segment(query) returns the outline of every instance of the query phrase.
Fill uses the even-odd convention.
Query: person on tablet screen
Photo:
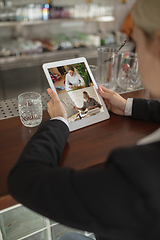
[[[88,93],[85,91],[83,91],[83,97],[85,101],[84,100],[83,107],[81,108],[77,108],[79,107],[74,106],[74,110],[75,109],[82,111],[85,111],[86,109],[91,110],[98,107],[101,108],[101,106],[95,99],[90,97]]]
[[[56,93],[52,90],[48,89],[51,99],[48,104],[48,111],[51,119],[41,124],[37,131],[27,144],[10,174],[8,178],[8,187],[9,193],[19,202],[25,206],[46,217],[69,227],[95,233],[99,240],[160,240],[160,129],[158,129],[150,135],[132,145],[127,144],[111,151],[106,158],[106,162],[101,167],[79,170],[69,167],[58,166],[62,159],[65,161],[66,150],[62,158],[64,148],[76,158],[78,153],[76,149],[80,149],[82,157],[86,162],[93,159],[87,159],[88,154],[85,152],[97,151],[103,146],[105,153],[105,148],[111,149],[111,146],[104,146],[104,140],[98,134],[99,140],[99,144],[97,147],[92,140],[92,135],[88,136],[89,133],[96,134],[95,129],[102,131],[104,125],[108,127],[113,123],[109,120],[107,125],[99,123],[98,126],[93,125],[87,128],[80,133],[71,133],[77,136],[77,145],[75,150],[70,145],[70,140],[67,142],[69,135],[69,129],[66,112]],[[98,86],[98,92],[105,100],[108,110],[123,117],[126,116],[132,118],[132,124],[135,118],[135,126],[139,120],[143,128],[144,120],[146,126],[152,124],[146,121],[154,121],[160,123],[160,12],[160,0],[137,0],[132,11],[132,15],[134,23],[133,37],[136,45],[139,67],[142,84],[152,96],[152,100],[137,98],[131,98],[125,99],[117,93],[105,88],[106,87]],[[61,240],[74,240],[91,239],[88,237],[80,234],[72,233],[67,233],[60,236]],[[87,146],[80,145],[84,137],[89,141]],[[101,161],[101,151],[99,151],[99,158]],[[104,129],[108,138],[107,129]],[[137,131],[133,127],[132,132]],[[125,138],[125,132],[121,139]],[[118,121],[118,117],[113,122]],[[128,128],[132,128],[129,124]],[[114,118],[113,114],[110,116]]]
[[[68,66],[68,73],[66,74],[65,81],[66,91],[70,91],[71,90],[75,87],[77,87],[84,86],[85,88],[85,83],[82,77],[76,72],[75,73],[75,68],[72,66]]]

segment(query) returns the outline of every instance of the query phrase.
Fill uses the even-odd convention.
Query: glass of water
[[[117,74],[118,58],[116,54],[114,53],[115,51],[115,49],[102,47],[104,48],[98,48],[97,68],[97,82],[103,86],[114,91],[115,91],[117,78]]]
[[[42,119],[42,112],[43,114],[42,107],[42,103],[41,96],[39,93],[33,92],[25,92],[27,93],[23,93],[18,96],[18,102],[19,114],[21,121],[25,127],[33,127],[37,126],[41,123]]]

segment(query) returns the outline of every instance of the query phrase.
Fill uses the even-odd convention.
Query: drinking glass
[[[137,53],[121,53],[119,56],[119,69],[117,82],[118,86],[122,88],[123,90],[130,91],[136,89],[141,85],[140,76],[138,70],[138,64]]]
[[[98,48],[97,68],[97,82],[103,86],[114,91],[115,91],[117,78],[117,74],[118,58],[117,54],[113,53],[115,52],[115,49],[111,48],[107,48],[103,47],[104,48]]]
[[[39,93],[33,92],[25,92],[27,93],[23,93],[18,96],[18,102],[19,114],[21,121],[22,122],[24,126],[29,127],[33,127],[37,126],[41,123],[42,119],[42,105],[41,96]]]

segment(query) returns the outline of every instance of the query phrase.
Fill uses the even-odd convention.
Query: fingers
[[[47,110],[50,116],[50,109],[52,109],[54,105],[53,102],[52,98],[47,104],[48,109]]]
[[[98,86],[98,93],[99,93],[101,97],[109,99],[111,98],[114,92],[112,90],[106,89],[106,88],[102,86]]]
[[[52,99],[47,103],[48,110],[47,108],[47,110],[50,116],[50,107]]]
[[[111,110],[111,104],[109,100],[105,99],[104,101],[106,106],[109,111]]]
[[[102,86],[98,85],[98,91],[108,93],[113,93],[113,91]]]
[[[48,93],[52,99],[54,103],[58,101],[59,103],[59,99],[57,95],[52,89],[49,88],[47,89]]]
[[[50,111],[48,107],[47,111],[50,116]]]

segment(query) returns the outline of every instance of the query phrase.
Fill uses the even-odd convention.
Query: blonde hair
[[[137,1],[134,6],[132,12],[132,17],[135,25],[140,28],[144,32],[148,39],[149,39],[153,38],[154,34],[157,30],[160,30],[160,0],[137,0]]]

